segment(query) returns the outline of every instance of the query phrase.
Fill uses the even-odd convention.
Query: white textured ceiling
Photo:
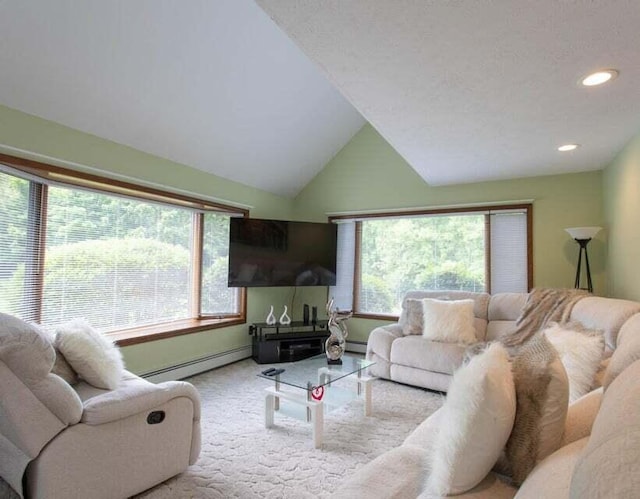
[[[109,0],[0,0],[0,104],[246,184],[286,196],[295,196],[351,138],[365,122],[361,116],[252,0]]]
[[[295,196],[364,123],[363,115],[429,184],[436,185],[600,169],[640,130],[640,4],[637,0],[590,1],[384,0],[257,0],[268,15],[251,0],[81,0],[0,0],[0,104],[277,194]],[[587,89],[576,85],[580,76],[605,66],[620,69],[620,77],[604,87]],[[555,147],[570,141],[583,145],[573,153],[558,154]]]
[[[437,185],[602,169],[640,128],[640,2],[636,0],[587,1],[433,0],[256,0],[281,28],[325,71],[330,79],[361,113],[430,185]],[[617,68],[621,73],[616,80],[597,89],[577,86],[580,77],[601,68]],[[574,142],[582,145],[575,152],[561,154],[555,150],[558,145]]]

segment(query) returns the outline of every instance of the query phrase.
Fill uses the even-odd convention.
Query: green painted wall
[[[607,228],[608,254],[607,262],[609,289],[609,294],[615,297],[636,300],[640,300],[640,266],[638,258],[640,251],[640,227],[638,223],[640,216],[640,133],[623,149],[612,163],[604,170],[603,181],[604,204]]]
[[[578,254],[578,246],[563,229],[567,226],[603,225],[602,172],[535,177],[523,179],[437,187],[428,186],[415,172],[371,126],[365,126],[333,159],[299,195],[295,201],[295,210],[298,216],[308,219],[324,220],[327,213],[422,207],[532,199],[534,204],[533,223],[534,287],[572,287]],[[605,250],[605,234],[600,234],[590,243],[589,253],[595,292],[600,295],[606,293]],[[353,319],[349,321],[350,340],[366,341],[369,332],[379,321]]]
[[[406,208],[529,199],[534,199],[534,285],[571,287],[577,256],[577,246],[564,231],[564,227],[604,224],[601,172],[541,177],[519,180],[440,187],[429,187],[386,142],[369,126],[365,126],[354,138],[300,194],[294,201],[233,182],[29,115],[0,106],[0,152],[36,159],[40,155],[84,169],[82,165],[109,173],[233,202],[252,206],[251,215],[257,217],[324,221],[329,212]],[[197,333],[123,348],[128,368],[135,372],[142,373],[248,345],[247,325]],[[315,304],[322,311],[327,298],[325,289],[299,288],[295,296],[292,288],[249,289],[248,323],[263,320],[271,304],[279,311],[293,300],[293,318],[300,318],[303,303]],[[606,287],[604,235],[600,234],[589,247],[596,293],[604,294]],[[351,340],[366,341],[369,331],[381,321],[352,319],[349,323]]]
[[[70,164],[77,169],[91,171],[98,169],[107,174],[125,175],[130,178],[219,199],[251,206],[251,215],[255,217],[282,219],[294,218],[293,200],[275,195],[231,181],[112,142],[48,121],[0,106],[0,152],[47,162],[54,158],[57,164]],[[250,344],[247,325],[212,330],[123,348],[123,352],[128,368],[137,373],[143,373],[195,359],[245,346]],[[272,303],[280,314],[285,304],[290,304],[293,296],[293,288],[250,289],[248,296],[248,323],[264,320]],[[293,318],[300,318],[303,302],[322,307],[326,299],[326,290],[299,288],[295,298]]]

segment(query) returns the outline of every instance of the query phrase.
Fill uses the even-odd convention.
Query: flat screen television
[[[330,223],[320,223],[243,218],[231,218],[230,226],[228,287],[306,286],[329,286],[336,284],[337,225]]]

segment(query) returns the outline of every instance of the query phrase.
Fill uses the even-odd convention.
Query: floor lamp
[[[601,227],[574,227],[565,229],[570,235],[579,245],[580,247],[574,286],[576,289],[580,289],[582,254],[584,252],[586,267],[587,287],[586,289],[591,293],[593,292],[593,288],[587,250],[587,245],[591,240],[601,229]]]

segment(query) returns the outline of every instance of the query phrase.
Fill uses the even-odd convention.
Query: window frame
[[[30,187],[29,202],[33,207],[37,216],[31,218],[31,207],[29,217],[28,244],[33,256],[33,272],[37,274],[36,284],[30,292],[35,298],[35,321],[40,322],[44,276],[43,272],[45,245],[48,182],[71,187],[88,189],[97,192],[180,207],[193,209],[193,220],[192,271],[194,275],[191,288],[192,299],[191,317],[179,320],[123,329],[104,333],[121,346],[130,345],[246,323],[247,311],[247,296],[246,287],[238,290],[239,309],[237,313],[218,315],[209,315],[201,313],[203,235],[204,231],[204,211],[213,211],[227,213],[246,217],[250,212],[246,209],[201,199],[194,197],[98,175],[82,172],[27,159],[0,153],[0,163],[17,171],[27,173],[26,179],[31,181]],[[42,183],[28,176],[43,179]]]
[[[400,316],[393,314],[367,313],[358,310],[359,296],[361,287],[362,235],[362,222],[379,218],[393,218],[431,216],[465,213],[518,210],[524,211],[526,215],[527,233],[527,292],[533,288],[533,202],[514,202],[513,203],[480,205],[400,211],[382,212],[352,215],[336,215],[328,217],[330,222],[336,222],[342,220],[355,220],[355,246],[352,303],[353,317],[377,320],[397,320]],[[490,213],[485,213],[485,262],[486,292],[491,294],[491,239],[490,234],[491,226]]]

